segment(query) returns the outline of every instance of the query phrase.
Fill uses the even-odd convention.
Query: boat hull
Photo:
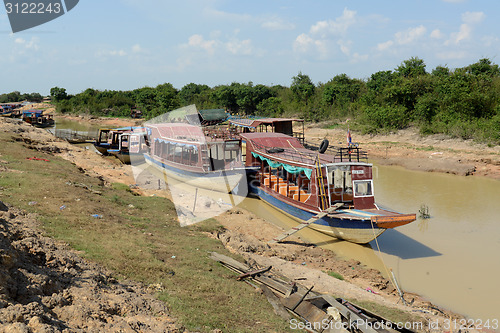
[[[167,164],[160,160],[155,158],[148,154],[144,154],[145,162],[158,169],[168,177],[170,177],[194,187],[199,187],[214,191],[225,193],[234,192],[241,182],[246,182],[246,178],[244,169],[240,170],[225,170],[205,172],[196,172],[185,170],[182,165],[176,166]]]
[[[384,232],[387,228],[379,228],[376,224],[372,224],[371,215],[364,218],[340,218],[329,216],[319,219],[308,227],[333,237],[360,244],[366,244],[373,240]],[[308,211],[286,203],[282,201],[258,187],[251,187],[251,191],[259,197],[259,198],[299,223],[306,221],[318,214],[319,212]]]

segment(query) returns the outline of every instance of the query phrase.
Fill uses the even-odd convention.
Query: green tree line
[[[0,103],[15,103],[23,101],[35,102],[40,103],[38,102],[42,102],[43,98],[39,93],[24,93],[22,94],[18,91],[14,91],[9,93],[0,94]]]
[[[300,117],[308,121],[329,121],[333,123],[350,119],[352,126],[365,132],[391,131],[413,126],[418,127],[423,134],[442,133],[455,137],[480,140],[500,144],[500,67],[487,59],[481,59],[477,62],[462,68],[451,69],[445,66],[439,66],[429,72],[423,60],[415,57],[404,61],[393,70],[378,71],[365,80],[350,78],[346,73],[337,75],[327,82],[314,84],[309,76],[300,72],[293,77],[290,87],[278,85],[268,86],[260,84],[234,82],[230,84],[212,87],[202,84],[190,83],[178,90],[170,82],[153,87],[144,87],[129,91],[101,91],[90,88],[76,95],[67,95],[65,88],[55,87],[50,90],[52,98],[60,113],[83,113],[108,116],[128,116],[132,107],[139,107],[146,118],[151,118],[182,106],[194,104],[200,109],[223,108],[232,113],[272,117],[285,116]]]

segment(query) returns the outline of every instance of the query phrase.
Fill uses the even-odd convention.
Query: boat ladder
[[[323,211],[327,206],[328,200],[328,198],[325,192],[324,178],[320,161],[319,156],[318,156],[316,165],[319,190],[320,207]]]
[[[337,203],[324,211],[319,213],[308,220],[300,223],[301,224],[289,230],[272,239],[269,243],[278,243],[282,241],[286,238],[308,226],[327,215],[337,210],[343,206],[343,203]]]

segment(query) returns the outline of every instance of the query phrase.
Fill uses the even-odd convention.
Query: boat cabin
[[[181,165],[192,168],[197,168],[206,171],[214,171],[230,169],[241,165],[241,139],[236,136],[229,136],[228,132],[218,135],[207,135],[203,129],[198,126],[182,123],[166,123],[162,124],[146,125],[146,131],[151,142],[150,153],[153,157],[170,164]]]
[[[279,133],[246,133],[241,135],[246,142],[246,167],[257,170],[249,187],[259,188],[283,202],[296,203],[304,207],[308,206],[312,209],[325,210],[337,203],[343,203],[348,206],[358,209],[368,209],[375,208],[372,175],[372,165],[366,162],[366,155],[356,147],[346,148],[339,148],[335,155],[318,154],[307,149],[295,138]]]
[[[236,118],[229,120],[229,127],[233,132],[242,133],[253,133],[257,132],[264,133],[281,133],[292,137],[296,137],[303,145],[304,141],[304,123],[303,119],[287,118]],[[300,122],[301,126],[301,131],[294,131],[293,125]]]

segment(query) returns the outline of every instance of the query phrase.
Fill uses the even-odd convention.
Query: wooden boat
[[[97,137],[93,144],[97,151],[104,155],[110,155],[111,153],[119,148],[120,139],[120,135],[124,133],[132,131],[134,127],[124,127],[122,128],[107,128],[99,129]]]
[[[36,127],[44,128],[47,127],[52,126],[56,123],[55,122],[53,118],[52,115],[45,115],[43,114],[43,110],[37,110],[33,109],[35,110],[27,110],[22,112],[22,120]]]
[[[149,145],[145,129],[142,127],[132,127],[130,131],[126,131],[122,132],[117,135],[117,139],[118,143],[116,149],[114,147],[107,150],[107,153],[116,156],[122,163],[126,164],[137,163],[141,163],[144,161],[144,157],[143,153],[147,152]]]
[[[159,124],[150,124],[145,126],[150,146],[148,151],[143,154],[147,163],[157,168],[168,176],[181,181],[195,187],[199,187],[225,193],[229,193],[238,186],[240,182],[245,180],[245,170],[241,158],[241,139],[225,131],[218,132],[185,123],[163,123]],[[130,150],[135,153],[140,145],[140,141]],[[139,141],[134,137],[134,142]]]
[[[338,238],[361,244],[370,242],[388,229],[407,224],[417,219],[415,214],[401,214],[380,208],[375,204],[372,175],[372,165],[366,162],[366,155],[356,147],[339,148],[336,155],[327,155],[307,150],[297,139],[281,133],[241,133],[241,137],[246,140],[246,165],[249,171],[249,190],[268,203],[301,223],[308,220],[309,227]]]

